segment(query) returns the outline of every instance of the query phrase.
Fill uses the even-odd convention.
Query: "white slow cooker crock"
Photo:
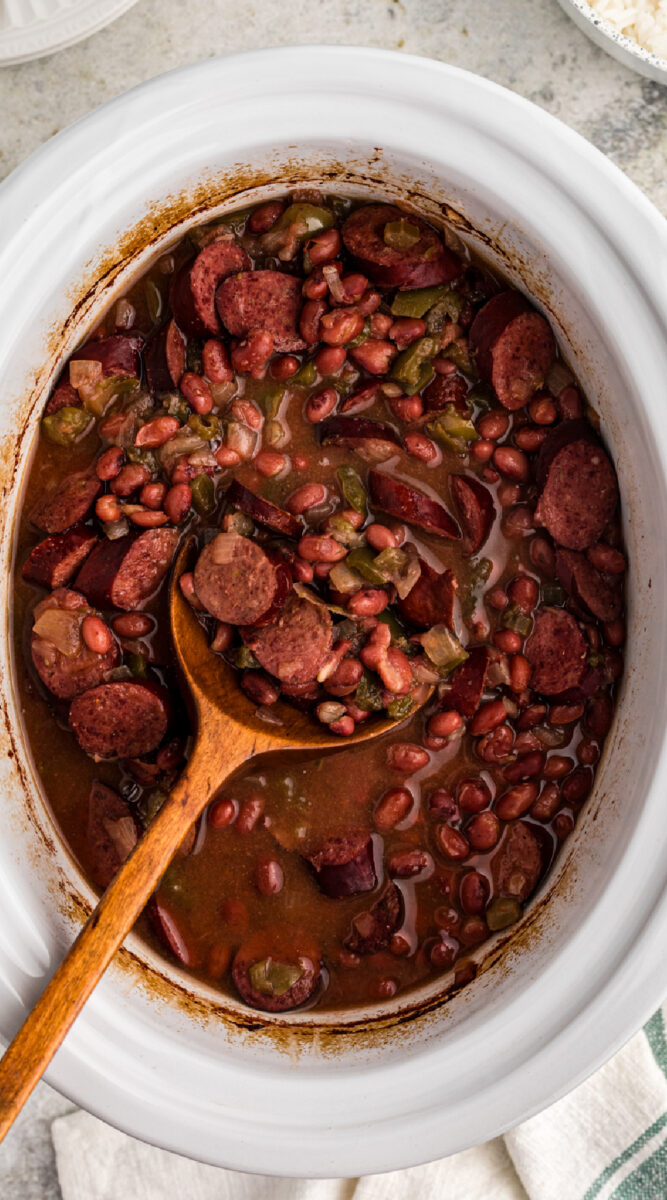
[[[0,898],[0,1034],[11,1037],[93,901],[91,892],[56,836],[33,774],[14,693],[8,635],[12,527],[45,392],[66,355],[93,325],[95,314],[156,251],[210,211],[237,206],[309,180],[343,192],[395,198],[439,220],[445,213],[461,235],[538,299],[581,377],[618,465],[631,566],[628,668],[617,715],[591,799],[553,874],[512,938],[496,946],[475,981],[443,1003],[434,984],[412,1001],[333,1019],[315,1011],[280,1020],[243,1010],[186,978],[131,936],[50,1067],[47,1080],[81,1105],[135,1136],[201,1160],[257,1172],[311,1176],[354,1175],[391,1169],[446,1155],[503,1131],[556,1099],[601,1064],[641,1025],[667,993],[666,607],[667,447],[667,225],[636,188],[597,151],[546,113],[491,83],[432,61],[367,49],[303,47],[214,59],[164,76],[118,98],[56,137],[24,163],[0,189],[0,389],[2,520],[0,679],[2,690]]]

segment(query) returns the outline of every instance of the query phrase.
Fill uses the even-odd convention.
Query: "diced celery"
[[[437,339],[425,337],[414,342],[397,357],[392,365],[391,376],[413,392],[424,386],[422,379],[426,365],[433,372],[429,360],[438,355],[439,349]]]
[[[44,417],[42,421],[42,430],[49,441],[62,446],[71,445],[76,442],[88,433],[91,427],[93,420],[92,414],[84,409],[71,406],[65,406],[56,413]]]
[[[251,986],[260,993],[269,996],[281,996],[290,990],[302,976],[303,972],[298,965],[282,963],[268,957],[255,963],[249,968],[248,974]]]
[[[486,910],[485,915],[489,929],[493,931],[499,931],[517,922],[521,916],[522,910],[521,905],[517,900],[510,898],[498,898],[491,901]]]
[[[382,571],[377,568],[373,551],[368,547],[360,547],[351,551],[346,560],[349,567],[357,571],[362,575],[364,579],[373,584],[380,585],[387,582],[387,577]]]
[[[473,376],[475,373],[467,348],[455,341],[441,351],[441,356],[452,361],[460,371],[469,376]]]
[[[552,605],[560,605],[564,604],[566,597],[565,591],[560,584],[553,583],[544,583],[542,586],[542,599],[545,604]]]
[[[442,674],[449,674],[470,656],[457,638],[445,624],[437,624],[419,636],[419,640],[429,658]]]
[[[215,490],[214,485],[210,477],[203,473],[194,478],[191,484],[192,498],[192,504],[196,511],[201,515],[206,515],[211,513],[215,507]]]
[[[334,220],[333,213],[326,207],[303,202],[296,202],[287,207],[273,228],[278,229],[286,229],[290,226],[296,224],[304,227],[300,236],[309,237],[333,226]]]
[[[297,372],[289,379],[291,384],[303,387],[312,387],[316,382],[318,377],[318,373],[313,360],[306,360],[301,366]]]
[[[466,444],[477,440],[479,435],[472,421],[468,418],[461,415],[453,404],[448,404],[426,427],[429,433],[440,442],[460,452],[465,448]]]
[[[222,425],[219,417],[212,413],[204,415],[193,413],[188,418],[188,425],[195,435],[205,441],[210,441],[222,438]]]
[[[398,317],[422,318],[436,306],[449,316],[453,320],[457,320],[462,307],[462,298],[445,285],[413,289],[403,292],[397,292],[391,306],[391,313]]]
[[[384,707],[381,694],[381,689],[379,683],[367,672],[365,671],[358,685],[354,694],[354,702],[360,708],[366,711],[380,711]]]
[[[260,664],[250,650],[245,646],[241,646],[236,649],[235,656],[235,663],[238,669],[258,669]]]
[[[352,466],[344,464],[338,468],[337,473],[345,500],[352,509],[365,516],[367,509],[367,493],[359,474]]]
[[[422,234],[418,226],[405,217],[388,223],[383,228],[383,241],[388,248],[399,251],[408,251],[420,241]]]
[[[333,565],[328,577],[329,581],[335,590],[343,594],[351,594],[363,588],[365,580],[355,571],[350,569],[345,559]]]
[[[396,697],[387,707],[387,712],[390,717],[394,719],[401,719],[407,717],[413,709],[413,700],[411,695]]]
[[[147,674],[147,660],[143,654],[139,653],[135,653],[128,655],[126,660],[131,672],[134,677],[141,678],[146,678]]]
[[[191,413],[190,407],[183,397],[178,393],[170,393],[167,399],[162,401],[168,415],[176,416],[181,424],[186,423]]]
[[[532,626],[532,619],[526,614],[516,605],[511,605],[502,613],[501,620],[501,624],[503,628],[519,634],[520,636],[525,637],[530,633]]]
[[[153,473],[159,471],[159,464],[158,459],[153,451],[146,448],[134,446],[126,446],[126,456],[131,463],[144,466]]]

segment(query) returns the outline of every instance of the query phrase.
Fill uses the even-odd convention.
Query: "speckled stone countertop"
[[[484,75],[535,102],[580,132],[625,171],[667,216],[667,88],[639,77],[596,49],[566,17],[554,0],[288,0],[139,0],[136,6],[103,31],[78,46],[39,61],[0,70],[0,180],[53,134],[120,92],[169,69],[217,55],[274,45],[329,43],[371,45],[429,56]],[[49,1132],[50,1122],[73,1107],[42,1083],[0,1150],[0,1195],[5,1200],[61,1200]]]

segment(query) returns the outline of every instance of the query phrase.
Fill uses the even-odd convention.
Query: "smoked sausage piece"
[[[63,533],[53,535],[45,539],[33,548],[22,568],[22,578],[28,583],[51,590],[65,586],[73,577],[99,540],[97,535],[90,529],[82,525],[77,525]]]
[[[168,392],[177,387],[185,370],[186,362],[186,346],[184,337],[174,320],[169,320],[154,334],[146,345],[144,357],[147,381],[151,392],[158,393]]]
[[[500,403],[510,410],[520,409],[542,385],[555,356],[555,344],[550,327],[545,318],[532,309],[525,297],[517,291],[509,290],[493,296],[476,315],[469,332],[469,342],[480,377],[491,383]]]
[[[332,624],[329,612],[321,603],[315,603],[291,593],[281,610],[277,620],[260,628],[242,628],[241,633],[244,642],[267,672],[287,684],[304,684],[315,680],[330,651],[332,642]]]
[[[344,245],[365,275],[380,287],[419,288],[446,283],[460,276],[464,267],[456,255],[445,246],[436,231],[424,221],[389,204],[373,204],[356,209],[345,221],[341,231]],[[404,249],[392,248],[401,242],[401,237],[406,244]]]
[[[91,603],[101,608],[115,607],[127,611],[139,610],[158,588],[168,571],[179,541],[179,532],[175,529],[162,527],[145,530],[138,534],[130,534],[115,540],[103,539],[91,553],[76,578],[76,586]]]
[[[107,888],[136,845],[142,830],[142,826],[130,806],[118,793],[98,780],[94,780],[89,794],[86,844],[91,864],[91,877],[100,888]]]
[[[368,461],[381,462],[392,456],[404,446],[402,440],[392,427],[384,423],[366,418],[353,416],[336,416],[323,421],[318,427],[318,435],[321,443],[347,446],[357,451]]]
[[[253,626],[259,623],[266,624],[276,616],[291,588],[291,576],[285,563],[274,559],[262,546],[238,534],[229,532],[219,534],[205,546],[198,558],[194,571],[194,584],[197,597],[207,610],[220,621],[235,625]]]
[[[374,889],[377,879],[374,864],[372,838],[367,831],[353,830],[346,834],[329,838],[320,849],[308,856],[308,860],[315,870],[320,888],[326,895],[335,898],[359,894]]]
[[[534,891],[545,869],[541,847],[531,827],[521,820],[510,823],[498,848],[491,861],[491,867],[498,891],[501,896],[525,902]]]
[[[270,332],[274,339],[274,349],[280,353],[292,353],[306,349],[306,343],[301,337],[298,326],[298,321],[302,303],[301,282],[299,278],[281,272],[268,270],[257,270],[227,277],[218,289],[216,297],[217,312],[224,327],[235,337],[243,337],[252,329],[261,329]]]
[[[456,669],[451,678],[452,685],[450,689],[441,699],[440,708],[446,711],[454,710],[467,718],[473,717],[480,705],[486,682],[490,661],[489,649],[485,646],[471,648],[468,659]]]
[[[241,247],[231,240],[219,240],[209,244],[192,260],[181,268],[173,280],[170,295],[171,308],[177,324],[187,335],[202,336],[221,331],[216,307],[216,292],[223,280],[230,275],[249,271],[251,263],[248,257]]]
[[[375,470],[370,470],[368,477],[371,502],[376,507],[403,521],[413,524],[439,536],[455,540],[461,537],[460,530],[453,519],[443,506],[422,492],[399,479]]]
[[[409,622],[417,627],[425,629],[437,624],[443,624],[453,628],[453,613],[454,599],[457,588],[456,579],[452,571],[448,569],[439,573],[420,558],[421,574],[412,589],[403,599],[399,598],[397,602],[400,613]]]
[[[380,898],[370,909],[355,916],[352,920],[350,933],[344,942],[345,947],[353,953],[361,955],[375,954],[387,948],[393,935],[402,923],[403,905],[401,894],[395,884],[391,883]]]
[[[424,411],[428,413],[442,411],[450,404],[462,414],[466,412],[466,399],[468,392],[468,384],[463,376],[457,374],[448,376],[437,375],[425,389],[422,395]]]
[[[588,434],[575,440],[570,440],[554,453],[548,438],[538,461],[538,478],[544,478],[543,489],[535,511],[535,523],[545,526],[559,545],[571,550],[582,551],[597,542],[615,510],[618,499],[618,487],[614,467],[599,443]]]
[[[71,407],[82,408],[82,401],[77,392],[70,383],[61,379],[61,381],[53,392],[48,402],[44,411],[44,415],[48,416],[56,413],[64,407]]]
[[[310,938],[304,937],[294,931],[276,930],[260,930],[240,946],[232,963],[232,979],[242,999],[253,1008],[268,1012],[283,1012],[295,1009],[306,1003],[314,994],[320,982],[320,957]]]
[[[36,527],[50,534],[61,533],[72,526],[84,520],[102,489],[102,485],[96,474],[89,472],[82,472],[66,477],[56,490],[39,504],[32,514],[31,520]]]
[[[569,550],[559,549],[556,554],[556,575],[562,585],[572,598],[600,620],[606,622],[615,620],[621,613],[623,606],[623,586],[617,577],[605,577],[591,564],[584,554]]]
[[[152,752],[162,741],[167,731],[170,713],[169,695],[165,688],[149,682],[134,680],[121,680],[103,683],[80,694],[72,702],[69,715],[70,726],[83,750],[94,759],[123,758],[136,758]]]
[[[81,635],[81,625],[87,616],[95,615],[84,596],[77,592],[64,588],[58,588],[37,605],[34,611],[31,638],[31,654],[35,670],[46,687],[61,700],[69,700],[102,682],[108,672],[117,665],[120,655],[116,639],[112,638],[109,650],[103,654],[97,653],[87,647]]]
[[[300,538],[303,533],[303,525],[296,517],[258,495],[235,479],[228,488],[225,497],[226,501],[255,521],[265,526],[275,532],[293,538]]]
[[[102,339],[89,341],[71,355],[71,360],[97,361],[101,363],[104,377],[115,375],[140,377],[141,369],[141,353],[144,342],[142,335],[135,333],[128,334],[115,334]]]
[[[485,486],[474,476],[452,475],[450,479],[451,490],[458,512],[463,534],[463,552],[466,558],[476,554],[487,539],[495,516],[495,508],[491,494]]]
[[[565,610],[548,607],[543,609],[537,614],[532,631],[525,645],[524,654],[531,666],[530,687],[546,695],[556,695],[577,686],[584,675],[587,659],[587,643],[574,618]]]

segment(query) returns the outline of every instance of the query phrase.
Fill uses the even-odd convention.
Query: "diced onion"
[[[77,391],[83,387],[93,387],[101,381],[103,373],[101,361],[93,360],[72,360],[69,365],[69,377],[71,386]]]
[[[558,396],[563,389],[574,382],[574,376],[565,363],[561,360],[555,360],[547,374],[545,380],[546,387],[553,396]]]
[[[114,821],[106,820],[103,823],[107,833],[111,839],[121,862],[125,861],[133,850],[137,843],[137,833],[133,817],[127,816]]]
[[[342,283],[339,273],[334,264],[325,264],[322,269],[322,274],[333,300],[338,303],[345,304],[346,296],[345,288]]]
[[[82,645],[80,630],[81,622],[81,615],[75,611],[54,608],[47,608],[40,616],[33,627],[33,633],[37,636],[52,644],[57,650],[68,657],[75,657],[81,649]]]
[[[133,305],[124,297],[117,302],[114,312],[114,322],[116,329],[129,329],[133,327],[136,319],[136,311]]]

